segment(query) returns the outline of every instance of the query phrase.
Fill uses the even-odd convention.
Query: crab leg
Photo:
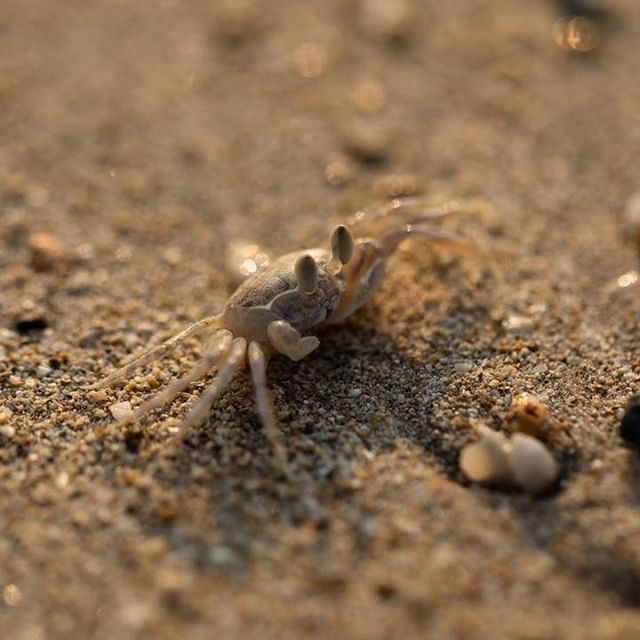
[[[273,412],[273,408],[266,383],[266,371],[267,359],[264,350],[257,342],[250,342],[248,349],[248,358],[256,394],[256,403],[259,416],[264,428],[266,437],[274,453],[276,460],[283,469],[287,469],[286,449],[282,441],[281,433],[277,425]]]
[[[357,226],[361,224],[365,226],[372,225],[372,234],[377,235],[384,235],[384,226],[389,226],[393,218],[393,225],[397,226],[398,222],[405,224],[418,224],[422,222],[434,222],[442,220],[453,214],[462,213],[479,213],[491,206],[484,201],[464,200],[452,200],[435,205],[423,198],[416,197],[394,198],[385,206],[370,214],[358,213],[351,221],[352,225]]]
[[[222,315],[216,315],[205,318],[194,323],[178,334],[168,339],[159,345],[137,356],[130,360],[123,366],[103,379],[87,387],[88,390],[96,389],[105,386],[111,385],[119,380],[128,376],[137,369],[158,359],[182,344],[188,339],[210,327],[218,325],[221,319]]]
[[[193,382],[198,380],[205,376],[222,355],[228,351],[232,341],[232,334],[226,330],[220,330],[212,339],[201,359],[193,368],[180,378],[172,383],[168,387],[145,402],[130,414],[115,422],[114,425],[123,425],[136,420],[154,409],[161,407],[171,401]]]
[[[467,255],[473,254],[473,250],[464,240],[454,235],[441,230],[420,227],[416,227],[412,225],[407,225],[405,229],[388,235],[381,240],[384,252],[387,257],[394,253],[394,252],[403,241],[414,236],[420,236],[425,237],[432,241],[446,246]]]
[[[386,216],[391,214],[396,211],[404,211],[412,209],[418,209],[414,217],[406,222],[409,224],[415,224],[422,221],[428,221],[439,220],[447,217],[452,214],[461,213],[470,213],[481,212],[489,206],[488,202],[475,200],[450,200],[437,205],[431,204],[423,198],[410,197],[393,199],[387,206],[382,209],[380,216]]]
[[[243,364],[246,355],[247,345],[245,338],[235,338],[227,352],[226,357],[220,368],[217,376],[181,424],[177,433],[174,437],[174,440],[178,441],[184,438],[190,428],[202,420],[213,403],[223,392],[235,376]]]

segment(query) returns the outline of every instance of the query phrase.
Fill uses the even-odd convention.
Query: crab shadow
[[[355,319],[320,334],[321,348],[296,364],[284,358],[274,358],[269,367],[268,380],[295,479],[288,478],[275,465],[254,408],[252,384],[246,377],[238,380],[229,393],[238,411],[220,424],[216,407],[207,425],[194,433],[177,453],[171,473],[157,476],[163,484],[189,495],[193,466],[205,470],[199,481],[209,494],[211,529],[192,528],[189,536],[181,526],[154,523],[154,533],[165,536],[172,547],[185,550],[198,566],[236,573],[250,567],[256,545],[276,545],[283,531],[311,525],[321,537],[336,511],[360,508],[352,487],[353,471],[364,455],[375,455],[389,451],[407,441],[424,453],[425,464],[434,465],[452,478],[456,478],[457,448],[443,445],[439,428],[432,420],[435,407],[457,373],[454,364],[446,354],[458,353],[476,331],[478,318],[486,311],[468,304],[452,305],[439,318],[439,324],[414,342],[410,333],[400,330],[398,339],[380,328],[380,311],[375,307],[360,314]],[[487,358],[488,347],[481,345],[465,353],[470,360]],[[211,548],[225,548],[218,558]]]

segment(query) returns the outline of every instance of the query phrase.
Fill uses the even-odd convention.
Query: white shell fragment
[[[511,440],[511,448],[509,460],[515,482],[526,492],[533,495],[543,492],[555,482],[558,476],[558,466],[554,458],[544,444],[535,438],[521,433],[515,433]]]
[[[460,466],[465,475],[472,481],[487,484],[498,484],[517,487],[531,495],[539,494],[552,486],[558,478],[559,472],[557,463],[545,445],[535,438],[518,432],[509,441],[501,434],[486,427],[481,427],[482,438],[477,442],[469,445],[462,450],[460,457]]]
[[[486,427],[481,427],[482,439],[464,448],[461,453],[460,460],[460,466],[467,477],[473,481],[487,484],[512,483],[512,470],[509,462],[508,441],[503,435]]]
[[[119,402],[112,405],[109,408],[112,415],[115,420],[119,420],[126,417],[132,413],[132,407],[128,401],[122,401],[124,402]]]

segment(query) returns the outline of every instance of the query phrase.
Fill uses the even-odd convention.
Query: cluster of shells
[[[474,482],[520,489],[529,494],[536,495],[544,492],[553,486],[558,479],[559,469],[557,462],[544,443],[534,436],[540,434],[549,422],[549,415],[544,405],[528,394],[523,394],[514,399],[508,420],[516,425],[517,430],[510,438],[483,425],[477,427],[481,439],[463,448],[460,458],[460,466],[465,475]]]

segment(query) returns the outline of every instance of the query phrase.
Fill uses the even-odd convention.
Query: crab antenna
[[[334,230],[331,236],[331,262],[333,263],[338,262],[343,265],[349,262],[352,256],[354,243],[352,234],[348,227],[344,225],[338,225]]]
[[[318,266],[312,255],[306,254],[297,259],[295,266],[295,272],[299,289],[305,293],[312,293],[316,290],[318,281]]]

